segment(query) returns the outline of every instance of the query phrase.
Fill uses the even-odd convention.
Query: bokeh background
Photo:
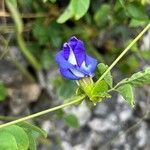
[[[13,4],[13,8],[7,4],[6,0],[1,0],[0,3],[0,116],[1,123],[5,120],[4,116],[18,117],[34,113],[63,103],[66,99],[74,95],[77,86],[75,82],[64,79],[60,76],[57,65],[55,61],[55,55],[62,47],[63,43],[67,41],[70,37],[74,35],[84,41],[87,53],[96,58],[100,62],[110,65],[124,49],[143,28],[148,24],[150,16],[150,4],[149,0],[108,0],[91,0],[88,10],[82,18],[71,17],[67,20],[59,21],[58,19],[68,7],[70,0],[11,0]],[[114,92],[112,98],[99,103],[94,107],[90,108],[84,103],[78,106],[71,107],[52,113],[40,117],[32,120],[32,123],[44,129],[48,134],[48,139],[40,138],[37,144],[37,150],[150,150],[150,146],[149,142],[150,136],[150,86],[146,86],[135,90],[135,109],[131,108],[122,98]],[[120,80],[130,76],[135,72],[139,71],[150,65],[150,31],[148,31],[130,50],[115,67],[112,71],[114,79],[114,85]],[[18,12],[17,16],[13,11],[14,7]],[[83,7],[79,5],[77,9],[82,9]]]

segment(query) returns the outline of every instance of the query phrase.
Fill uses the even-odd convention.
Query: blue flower
[[[60,72],[62,76],[68,79],[73,80],[79,80],[85,77],[92,76],[92,77],[94,76],[94,72],[96,68],[97,64],[97,60],[89,56],[85,53],[85,49],[84,44],[81,40],[78,39],[74,36],[70,38],[68,42],[64,43],[63,48],[60,52],[58,52],[55,59],[60,68]]]

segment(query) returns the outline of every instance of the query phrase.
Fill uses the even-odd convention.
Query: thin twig
[[[119,61],[129,50],[144,34],[150,27],[150,22],[142,31],[141,33],[140,31],[140,34],[126,47],[123,51],[116,59],[109,67],[104,73],[98,80],[96,83],[99,83],[106,75]]]
[[[36,14],[34,13],[30,13],[26,14],[22,13],[21,15],[20,13],[21,18],[38,18],[49,17],[52,15],[48,13],[36,13]],[[4,11],[0,11],[0,17],[11,17],[11,14]]]
[[[27,120],[32,119],[36,117],[38,117],[42,115],[47,114],[47,113],[55,111],[63,108],[77,103],[82,101],[85,97],[84,94],[83,96],[79,96],[74,98],[76,100],[73,100],[70,102],[57,106],[43,111],[30,115],[29,115],[25,117],[23,117],[19,119],[13,121],[3,124],[0,125],[0,129],[14,124],[22,122]]]

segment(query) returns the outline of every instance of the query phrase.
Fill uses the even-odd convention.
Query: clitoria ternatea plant
[[[47,113],[55,111],[71,105],[78,104],[83,101],[83,99],[96,105],[96,103],[101,101],[105,98],[107,98],[111,97],[110,92],[111,91],[116,91],[120,93],[129,104],[133,107],[134,103],[133,88],[144,85],[145,84],[149,84],[150,82],[150,67],[146,67],[145,71],[136,73],[129,78],[122,81],[116,85],[117,86],[112,87],[112,77],[110,72],[111,70],[118,62],[128,51],[142,36],[150,27],[150,22],[142,31],[127,47],[116,59],[109,67],[107,65],[103,64],[102,63],[98,64],[98,71],[99,69],[100,78],[94,83],[92,79],[93,74],[95,69],[95,65],[97,62],[96,60],[90,57],[85,53],[85,52],[81,54],[85,56],[81,59],[75,54],[76,50],[76,43],[82,50],[84,47],[83,43],[76,38],[74,36],[72,41],[73,43],[69,43],[70,41],[63,46],[67,45],[67,49],[63,51],[65,51],[65,55],[69,55],[68,56],[63,58],[66,59],[61,61],[66,61],[66,68],[62,68],[62,67],[59,63],[58,58],[56,59],[59,65],[60,65],[60,69],[64,69],[61,74],[66,77],[68,77],[71,79],[77,80],[77,83],[79,86],[78,90],[77,88],[76,96],[70,99],[70,101],[66,103],[59,106],[42,111],[16,120],[3,124],[0,125],[0,129],[12,125],[43,115]],[[66,70],[65,69],[71,69],[69,70],[71,74],[72,75],[66,74],[65,75]],[[79,42],[83,44],[78,45],[78,41]],[[74,59],[73,63],[71,59],[72,58]],[[89,60],[85,58],[86,57],[90,58],[89,59]],[[77,63],[78,61],[78,64],[74,64]],[[66,48],[65,46],[64,49]],[[69,50],[69,54],[68,53]]]

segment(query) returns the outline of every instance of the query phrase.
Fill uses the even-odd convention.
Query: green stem
[[[34,114],[21,118],[7,123],[0,125],[0,129],[4,127],[6,127],[14,124],[19,123],[23,121],[24,121],[35,118],[36,117],[46,114],[50,112],[52,112],[63,108],[77,103],[82,101],[85,97],[84,94],[83,96],[79,96],[75,98],[76,99],[72,101],[61,105],[57,106],[53,108],[48,109]]]
[[[103,75],[102,73],[102,75],[98,80],[96,83],[100,82],[106,75],[118,62],[129,50],[143,35],[150,27],[150,22],[142,31],[131,43],[127,46],[124,50],[117,58],[109,67],[104,73]]]
[[[4,116],[0,116],[0,120],[6,121],[10,121],[18,119],[17,117]]]
[[[41,67],[41,66],[36,59],[32,54],[28,48],[27,47],[23,38],[22,31],[23,33],[23,23],[21,19],[21,17],[16,7],[17,6],[14,6],[12,2],[7,0],[6,3],[6,4],[8,8],[15,23],[16,28],[17,40],[18,44],[20,48],[20,49],[28,61],[29,61],[36,71],[39,71]]]
[[[26,45],[23,38],[21,34],[18,34],[17,37],[18,44],[20,48],[20,49],[25,56],[31,64],[35,69],[36,70],[38,70],[36,71],[40,70],[41,66],[40,65],[36,59],[28,49],[26,46]]]

